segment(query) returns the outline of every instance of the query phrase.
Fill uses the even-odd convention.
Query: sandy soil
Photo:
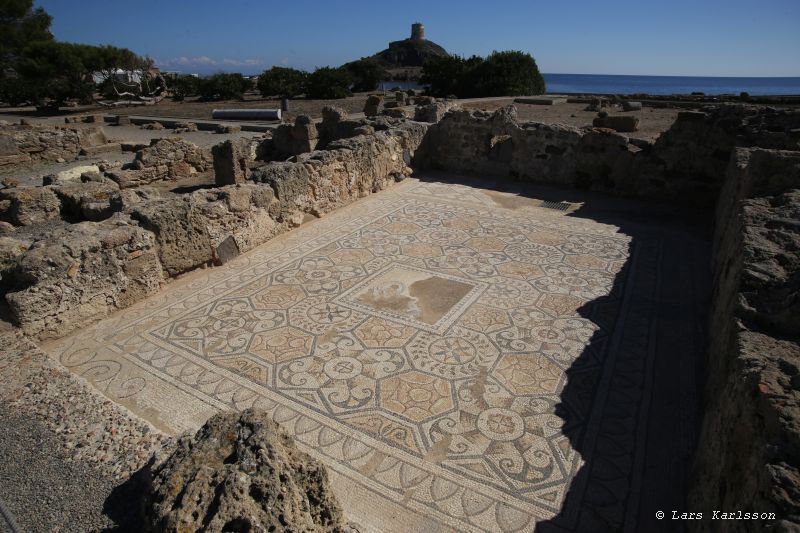
[[[516,103],[519,122],[532,121],[547,123],[558,123],[581,127],[588,127],[592,125],[592,120],[598,115],[595,111],[585,111],[586,104],[574,104],[566,103],[549,106],[543,105],[522,104]],[[618,108],[607,108],[608,114],[635,114],[640,118],[639,131],[627,135],[638,138],[653,140],[672,125],[680,109],[670,108],[659,109],[646,107],[642,111],[630,112],[625,112]],[[510,100],[504,101],[473,102],[462,104],[462,107],[469,109],[482,109],[491,111],[510,104]]]
[[[212,119],[211,113],[213,109],[250,108],[261,108],[278,109],[282,106],[280,100],[265,99],[256,93],[247,93],[243,101],[235,100],[203,102],[194,97],[180,103],[167,98],[153,106],[136,106],[115,108],[108,113],[167,117],[175,117],[197,119]],[[298,114],[308,114],[314,117],[320,117],[322,108],[328,105],[333,105],[343,108],[349,113],[362,113],[367,97],[367,93],[360,93],[348,98],[331,100],[314,100],[296,99],[290,100],[289,111],[283,114],[285,121],[293,121]]]

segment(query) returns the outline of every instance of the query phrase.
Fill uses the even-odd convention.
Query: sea
[[[610,75],[594,74],[564,74],[544,73],[547,92],[553,94],[573,93],[626,94],[641,93],[655,95],[690,94],[694,92],[701,92],[707,95],[719,95],[723,94],[738,95],[742,92],[748,92],[751,96],[782,95],[800,95],[800,77],[717,77],[671,76]],[[420,89],[424,87],[415,82],[382,81],[379,88],[387,90],[394,87],[404,89]]]
[[[690,94],[694,92],[701,92],[707,95],[717,95],[726,94],[737,95],[744,91],[752,95],[800,95],[800,77],[715,77],[669,76],[608,75],[586,74],[558,74],[544,73],[547,93],[590,93],[613,94],[632,94],[641,93],[655,95]]]

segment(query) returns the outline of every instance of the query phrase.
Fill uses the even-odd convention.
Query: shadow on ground
[[[610,293],[583,304],[577,313],[599,326],[587,346],[566,372],[567,380],[555,412],[563,421],[563,432],[584,463],[572,479],[567,495],[554,518],[537,524],[536,532],[579,531],[677,531],[683,526],[656,519],[656,511],[685,510],[690,463],[695,444],[699,412],[699,389],[706,335],[705,328],[709,293],[709,223],[701,212],[681,210],[665,204],[616,198],[592,192],[500,180],[489,180],[425,172],[419,179],[425,181],[463,184],[508,194],[487,193],[502,207],[521,208],[539,207],[542,201],[574,203],[581,206],[564,216],[584,218],[619,227],[619,233],[632,237],[628,259],[617,275]]]

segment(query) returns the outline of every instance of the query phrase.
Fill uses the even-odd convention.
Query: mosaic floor
[[[266,408],[309,451],[329,465],[336,490],[351,515],[368,530],[531,531],[538,522],[554,519],[565,528],[577,525],[593,476],[577,474],[603,444],[604,432],[625,430],[625,420],[648,416],[636,387],[645,380],[652,350],[648,349],[661,251],[658,238],[635,243],[617,227],[538,207],[538,202],[508,202],[508,198],[473,187],[411,180],[290,232],[220,268],[198,272],[168,286],[162,293],[75,335],[44,347],[47,351],[109,395],[167,430],[194,429],[216,409]],[[615,378],[627,380],[628,398],[614,407]],[[630,486],[635,466],[616,474]],[[618,410],[635,409],[631,417]]]

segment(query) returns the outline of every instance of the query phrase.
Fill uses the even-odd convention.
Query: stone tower
[[[411,40],[424,40],[425,38],[424,30],[424,26],[421,22],[416,22],[412,24],[411,33]]]

